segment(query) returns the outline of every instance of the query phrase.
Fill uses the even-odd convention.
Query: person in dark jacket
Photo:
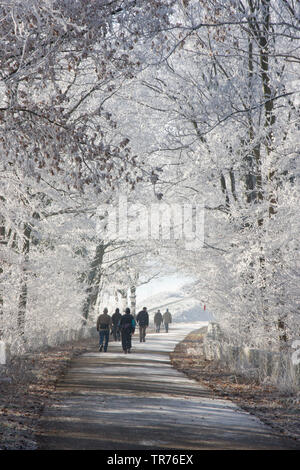
[[[159,309],[155,314],[154,318],[154,322],[156,330],[156,332],[160,332],[160,327],[163,321],[163,318],[161,313]]]
[[[136,322],[138,323],[139,327],[140,338],[140,342],[145,342],[146,330],[149,324],[149,317],[146,306],[144,307],[142,311],[139,312],[136,318]]]
[[[104,307],[103,314],[99,315],[96,326],[97,330],[99,333],[99,349],[100,353],[103,349],[104,346],[104,352],[106,352],[108,347],[109,337],[109,333],[111,325],[111,318],[108,314],[108,309]]]
[[[115,342],[116,341],[120,341],[120,336],[121,338],[120,331],[120,321],[122,317],[121,312],[120,314],[119,308],[116,308],[115,312],[112,316],[112,334]]]
[[[125,314],[121,317],[120,324],[121,337],[122,343],[122,347],[125,354],[130,352],[132,346],[131,339],[133,332],[134,334],[135,328],[135,321],[133,315],[130,314],[130,310],[131,309],[127,308],[125,310]]]

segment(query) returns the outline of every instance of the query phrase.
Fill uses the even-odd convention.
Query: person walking
[[[167,307],[166,311],[163,316],[163,320],[165,328],[165,331],[168,332],[169,330],[169,324],[172,323],[172,318],[171,314],[168,309]]]
[[[160,327],[163,322],[163,317],[159,309],[155,314],[154,319],[154,321],[156,332],[160,333]]]
[[[122,347],[125,354],[130,353],[131,351],[132,344],[131,339],[133,333],[134,335],[135,327],[135,321],[133,315],[130,314],[130,310],[131,309],[127,308],[125,310],[125,314],[121,317],[120,324]]]
[[[120,333],[120,321],[122,317],[121,312],[120,314],[119,308],[116,308],[115,312],[112,316],[112,334],[115,342],[116,341],[120,341],[121,334]]]
[[[101,353],[104,347],[104,352],[108,352],[107,351],[109,340],[109,335],[111,324],[111,318],[108,314],[108,309],[104,307],[103,314],[99,315],[96,326],[97,330],[99,333],[99,350]]]
[[[142,309],[138,314],[136,318],[136,322],[138,323],[139,327],[140,338],[140,342],[145,342],[146,332],[146,328],[148,327],[149,323],[149,316],[146,307],[143,307],[143,311]]]

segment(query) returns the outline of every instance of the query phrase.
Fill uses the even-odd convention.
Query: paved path
[[[293,441],[286,440],[273,434],[270,428],[251,415],[243,411],[230,401],[214,398],[211,391],[172,368],[169,358],[169,352],[173,351],[176,344],[191,331],[200,328],[205,323],[196,323],[188,325],[175,324],[168,334],[164,333],[148,335],[146,343],[139,343],[135,334],[133,353],[125,356],[121,351],[120,343],[110,343],[108,353],[91,352],[86,353],[74,360],[66,375],[58,384],[56,400],[45,410],[41,421],[42,429],[38,441],[39,449],[86,450],[183,449],[195,450],[212,449],[300,449]]]

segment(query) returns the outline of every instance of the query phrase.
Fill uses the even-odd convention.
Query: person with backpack
[[[172,318],[171,314],[168,309],[167,307],[166,311],[163,316],[163,320],[165,328],[165,331],[168,332],[169,328],[169,324],[172,323]]]
[[[160,333],[158,332],[160,332],[160,327],[163,321],[163,317],[159,309],[155,314],[154,319],[154,321],[156,332]]]
[[[125,354],[130,353],[131,351],[132,344],[131,339],[133,333],[134,335],[135,327],[135,321],[133,315],[130,314],[130,310],[131,309],[127,308],[125,310],[125,314],[121,317],[120,324],[122,347]]]
[[[115,312],[112,316],[112,331],[111,331],[115,342],[116,341],[120,341],[121,337],[120,330],[120,321],[122,317],[122,315],[119,310],[119,308],[116,308]]]
[[[145,342],[146,332],[146,328],[148,327],[149,323],[149,316],[146,307],[143,307],[143,311],[142,309],[138,314],[136,318],[136,322],[138,323],[139,327],[140,338],[140,342]]]
[[[99,351],[102,352],[104,346],[104,352],[108,352],[107,351],[109,340],[109,335],[111,324],[111,318],[108,314],[108,309],[104,307],[103,314],[99,315],[96,325],[97,330],[99,333]]]

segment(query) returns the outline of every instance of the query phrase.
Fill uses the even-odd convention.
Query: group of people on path
[[[110,333],[113,335],[114,341],[121,341],[123,350],[125,354],[130,353],[132,345],[131,339],[137,324],[139,327],[139,336],[140,342],[145,342],[146,334],[146,330],[149,325],[149,315],[146,307],[144,307],[137,315],[136,317],[131,314],[129,308],[125,308],[125,313],[121,315],[119,308],[117,308],[111,317],[108,313],[108,309],[104,308],[103,313],[98,316],[96,327],[99,334],[99,352],[107,351],[109,341]],[[156,328],[156,332],[160,332],[160,325],[164,322],[166,332],[168,332],[169,323],[172,323],[172,318],[168,308],[162,317],[160,310],[155,314],[154,321]],[[156,317],[159,312],[160,317]],[[161,317],[161,321],[156,319]],[[159,329],[157,326],[159,323]]]
[[[163,316],[159,309],[155,314],[154,318],[154,322],[156,330],[156,332],[160,333],[160,328],[163,323],[165,327],[165,331],[168,332],[169,328],[169,324],[172,323],[172,317],[167,307],[165,314],[164,312]]]
[[[134,318],[131,314],[129,308],[126,308],[124,315],[121,314],[118,308],[112,316],[108,315],[108,309],[104,307],[103,314],[99,315],[97,319],[96,327],[99,334],[99,351],[102,352],[102,351],[107,352],[108,345],[109,341],[109,336],[111,332],[116,342],[121,339],[124,353],[130,353],[131,347],[131,337],[135,330],[136,323]]]

